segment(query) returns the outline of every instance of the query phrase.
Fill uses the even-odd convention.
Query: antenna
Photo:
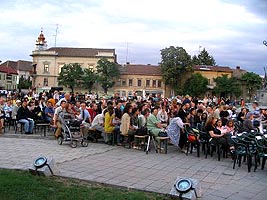
[[[128,41],[126,44],[126,65],[128,62]]]
[[[55,42],[54,46],[56,47],[57,37],[58,32],[59,24],[56,24],[56,31],[55,35],[53,35],[55,38]]]

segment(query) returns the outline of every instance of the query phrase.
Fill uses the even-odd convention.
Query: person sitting
[[[16,100],[16,104],[14,106],[13,104],[12,113],[12,120],[16,120],[17,119],[17,115],[18,109],[21,105],[21,101],[20,100]]]
[[[52,102],[47,102],[47,105],[44,110],[45,116],[45,121],[49,123],[51,123],[54,115],[55,111],[52,105]]]
[[[246,118],[246,114],[248,113],[248,109],[246,108],[242,108],[237,117],[237,120],[241,122],[242,124]]]
[[[265,108],[263,109],[261,109],[261,122],[263,129],[266,129],[267,125],[267,109]]]
[[[230,135],[235,135],[235,129],[234,120],[233,119],[229,119],[227,122],[225,127],[226,127],[228,133],[232,134]]]
[[[111,134],[114,133],[114,137],[117,138],[117,144],[120,145],[119,131],[119,127],[114,123],[115,116],[114,111],[114,107],[111,105],[109,105],[104,115],[104,128],[105,132],[107,135],[106,139],[108,140],[104,141],[109,144],[111,144]],[[115,138],[114,141],[116,141]]]
[[[18,110],[17,119],[19,123],[23,123],[24,125],[25,134],[32,134],[33,132],[34,125],[34,121],[31,117],[30,111],[29,110],[27,106],[27,100],[23,100],[22,105]]]
[[[232,141],[231,138],[231,134],[224,132],[226,133],[222,133],[216,126],[217,119],[214,117],[212,117],[207,121],[206,126],[206,130],[210,136],[211,138],[210,143],[214,145],[219,144],[221,144],[225,149],[229,148],[231,151],[234,150],[234,146]]]
[[[222,134],[226,134],[227,132],[227,128],[226,127],[222,125],[222,120],[220,117],[218,120],[217,118],[216,127],[217,129],[221,131]]]
[[[168,120],[168,115],[166,111],[166,106],[163,105],[162,107],[158,112],[157,117],[159,121],[163,124],[166,124],[167,126]]]
[[[11,102],[11,101],[12,100],[8,99],[4,107],[3,106],[3,110],[5,114],[5,122],[6,122],[10,125],[11,125],[12,119],[12,112],[13,108]]]
[[[151,109],[151,113],[148,118],[147,121],[147,127],[148,131],[151,131],[153,135],[157,137],[160,132],[162,131],[163,127],[161,123],[157,118],[158,111],[158,107],[156,105],[155,107]]]
[[[0,135],[2,132],[3,127],[4,129],[4,123],[5,113],[3,107],[4,109],[4,105],[5,106],[3,97],[0,97]]]
[[[180,134],[183,129],[184,129],[184,125],[190,125],[190,123],[184,123],[180,117],[177,117],[173,118],[170,122],[170,124],[166,127],[166,131],[168,135],[170,138],[171,143],[176,146],[178,147],[179,146]],[[185,149],[183,149],[183,152],[185,152]]]
[[[246,119],[244,120],[242,128],[242,132],[250,132],[251,130],[255,130],[255,131],[258,129],[253,126],[254,114],[252,112],[248,112],[246,115]]]
[[[86,108],[86,104],[85,102],[81,102],[81,106],[80,111],[81,111],[80,113],[77,117],[78,120],[81,120],[81,132],[86,139],[88,135],[88,131],[91,125],[91,118],[89,113],[87,109]]]
[[[141,106],[140,108],[139,106],[139,110],[138,123],[139,128],[146,127],[147,121],[147,119],[150,114],[150,110],[149,108],[145,108],[143,111]]]
[[[107,141],[106,136],[103,125],[104,125],[104,116],[101,112],[100,114],[97,114],[94,118],[92,122],[91,127],[101,133],[102,138],[103,136],[104,141]]]
[[[92,122],[96,116],[98,111],[98,107],[96,103],[94,102],[92,103],[91,104],[89,108],[87,108],[87,109],[91,117]]]
[[[121,120],[120,131],[122,136],[128,136],[129,138],[129,142],[131,142],[133,141],[133,137],[138,127],[139,126],[134,126],[131,122],[132,111],[133,109],[131,104],[126,104],[126,105],[123,111],[123,116],[122,114]],[[137,123],[138,125],[138,121],[137,119]]]
[[[65,100],[63,100],[60,102],[60,106],[55,109],[55,112],[53,118],[53,122],[54,126],[52,127],[56,128],[55,134],[55,138],[59,138],[57,137],[61,136],[61,131],[62,125],[59,119],[59,114],[63,112],[63,110],[67,109],[66,108],[66,104],[67,105]]]
[[[44,113],[41,108],[39,104],[39,101],[37,100],[35,100],[34,105],[34,107],[32,111],[34,121],[43,122],[44,120]]]

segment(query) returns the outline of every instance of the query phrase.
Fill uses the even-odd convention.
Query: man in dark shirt
[[[27,107],[27,100],[23,100],[22,105],[18,110],[17,117],[19,123],[23,123],[24,125],[25,134],[32,134],[33,132],[34,125],[34,121],[31,117],[30,119],[30,112],[28,108]]]
[[[120,120],[122,116],[123,113],[121,109],[121,103],[122,105],[121,101],[118,101],[116,105],[115,112],[115,116],[116,120]]]

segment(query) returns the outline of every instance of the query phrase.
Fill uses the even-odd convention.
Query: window
[[[48,86],[48,78],[44,78],[43,86]]]
[[[6,76],[7,83],[11,83],[12,81],[12,75],[8,74]]]
[[[44,73],[49,73],[49,65],[48,64],[44,64]]]
[[[0,74],[0,81],[2,78],[2,74]]]
[[[60,73],[62,69],[62,68],[64,65],[65,64],[60,64],[58,65],[59,73]]]
[[[122,80],[122,86],[126,86],[126,81],[124,80]]]
[[[153,87],[156,87],[156,80],[153,80],[152,83]]]
[[[139,78],[137,86],[140,87],[142,86],[142,82]]]
[[[150,87],[150,80],[146,80],[146,87]]]
[[[158,80],[158,87],[162,87],[162,84],[161,80]]]
[[[133,80],[131,79],[129,79],[129,86],[133,86]]]

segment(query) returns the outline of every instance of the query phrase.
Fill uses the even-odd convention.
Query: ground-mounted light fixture
[[[177,176],[176,181],[175,181],[169,194],[173,197],[183,200],[194,200],[198,198],[201,198],[202,194],[200,185],[198,180],[190,178],[178,177]]]
[[[178,180],[175,184],[175,186],[176,190],[180,193],[185,193],[192,189],[192,184],[191,180],[187,178],[185,178]]]
[[[50,166],[46,157],[44,156],[40,156],[34,160],[33,165],[35,167],[35,171],[37,175],[40,175],[38,171],[38,169],[43,168],[45,166],[47,166],[51,174],[53,175],[53,172]]]

